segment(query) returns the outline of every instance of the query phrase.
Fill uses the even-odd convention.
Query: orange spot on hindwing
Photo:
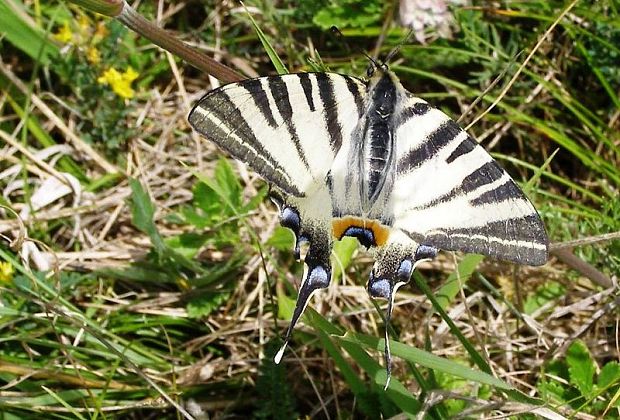
[[[375,246],[381,246],[386,243],[389,235],[389,227],[382,225],[378,220],[365,219],[350,217],[336,218],[332,221],[332,228],[333,236],[339,240],[346,236],[356,237],[360,243],[366,247]]]

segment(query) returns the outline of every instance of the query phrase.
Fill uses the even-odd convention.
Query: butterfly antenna
[[[388,64],[393,57],[399,52],[402,47],[409,39],[413,33],[413,29],[410,29],[403,39],[389,52],[384,61],[385,64]]]
[[[365,56],[371,63],[374,68],[379,68],[380,64],[376,60],[370,56],[365,52],[358,48],[351,48],[350,46],[346,41],[344,36],[340,30],[336,26],[332,26],[330,29],[331,32],[338,37],[344,46],[348,54],[354,52]]]
[[[330,32],[341,42],[345,49],[348,55],[349,54],[350,54],[352,50],[346,39],[340,30],[339,30],[337,26],[333,25],[330,29]]]
[[[380,64],[373,58],[364,52],[361,53],[372,63],[375,68],[379,68],[380,66]]]

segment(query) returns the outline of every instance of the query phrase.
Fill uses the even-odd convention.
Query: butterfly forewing
[[[394,204],[395,227],[404,231],[416,242],[442,249],[477,253],[525,264],[536,265],[544,264],[547,259],[547,237],[541,221],[535,209],[509,175],[494,161],[490,155],[446,115],[417,98],[410,97],[402,104],[400,122],[395,131],[397,150],[397,168],[398,174],[394,189]]]
[[[348,142],[356,122],[360,117],[365,90],[364,84],[356,78],[326,73],[301,73],[279,76],[263,77],[226,85],[210,92],[202,98],[190,113],[189,120],[194,128],[235,157],[249,165],[256,172],[288,194],[299,197],[303,196],[316,185],[323,183],[334,159],[344,141]]]

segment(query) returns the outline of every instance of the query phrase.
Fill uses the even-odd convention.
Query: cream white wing
[[[251,79],[225,85],[206,94],[196,105],[189,115],[189,121],[194,129],[246,164],[268,181],[287,193],[302,198],[313,185],[323,183],[334,159],[344,142],[348,141],[362,111],[366,85],[356,78],[332,73],[300,73]]]
[[[535,208],[507,172],[498,165],[492,157],[452,120],[447,115],[418,98],[409,96],[398,110],[395,118],[396,166],[397,174],[393,192],[394,227],[401,230],[417,243],[441,249],[476,253],[529,265],[543,265],[548,259],[548,239],[542,222]]]

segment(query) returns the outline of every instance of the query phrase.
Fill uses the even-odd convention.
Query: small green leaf
[[[597,383],[597,388],[602,389],[609,387],[613,385],[617,385],[620,380],[620,364],[614,361],[610,361],[604,365],[600,372],[598,376]]]
[[[198,179],[202,182],[209,188],[214,191],[221,202],[228,210],[228,214],[237,216],[240,212],[239,207],[241,200],[241,187],[227,159],[220,159],[217,164],[213,178],[208,177],[204,174],[192,171]],[[202,203],[208,206],[208,202]]]
[[[341,240],[334,242],[331,258],[331,262],[333,273],[333,278],[336,279],[344,272],[349,265],[355,252],[357,249],[359,243],[357,239],[350,237],[343,237]]]
[[[222,194],[225,194],[229,201],[234,205],[235,209],[238,209],[241,203],[242,193],[242,188],[234,171],[228,159],[221,159],[217,162],[215,170],[214,178]]]
[[[278,307],[278,318],[287,320],[291,320],[292,318],[295,306],[295,300],[290,298],[281,291],[279,289],[277,293]]]
[[[209,314],[222,305],[230,298],[230,292],[209,292],[192,299],[186,307],[189,318],[196,318],[207,317]]]
[[[595,372],[595,364],[586,345],[581,340],[577,340],[571,344],[567,351],[566,360],[568,367],[570,383],[576,386],[580,391],[583,396],[587,397],[591,395],[593,388],[593,380]]]
[[[149,236],[152,244],[159,253],[163,253],[166,247],[161,237],[153,220],[155,211],[155,207],[151,201],[149,196],[139,181],[134,178],[129,178],[129,184],[132,191],[131,199],[132,221],[135,227]]]
[[[313,19],[313,23],[326,31],[333,26],[340,28],[352,27],[357,28],[366,28],[380,21],[383,11],[383,7],[384,3],[380,1],[373,1],[369,0],[361,2],[358,0],[343,0],[336,2],[330,2],[323,8],[316,13]]]
[[[208,239],[208,236],[196,233],[187,232],[180,235],[168,238],[165,241],[168,247],[186,258],[194,258]]]
[[[256,399],[256,408],[253,412],[253,418],[258,419],[272,419],[279,420],[300,418],[296,411],[295,389],[289,386],[289,382],[287,376],[287,367],[283,364],[275,364],[274,357],[279,348],[282,344],[279,339],[272,339],[265,346],[264,357],[260,362],[258,370],[258,377],[256,381],[256,392],[258,396]]]
[[[132,214],[132,222],[136,228],[148,235],[155,251],[161,256],[170,258],[183,267],[198,273],[204,270],[196,264],[175,251],[166,244],[161,236],[153,219],[155,211],[155,207],[147,193],[138,180],[134,178],[129,178],[129,183],[132,193],[130,203]],[[171,266],[170,269],[176,271],[176,267]]]
[[[549,302],[557,299],[561,297],[565,294],[565,288],[559,282],[549,281],[537,288],[535,292],[529,295],[524,303],[524,311],[527,315],[531,314]]]
[[[484,256],[473,254],[469,254],[464,257],[458,265],[457,270],[451,273],[445,283],[435,294],[437,300],[441,307],[445,310],[454,299],[462,286],[464,284],[469,280],[479,264],[484,258]]]
[[[273,235],[266,241],[267,245],[275,248],[282,251],[289,251],[294,248],[295,244],[295,237],[293,232],[289,229],[281,226],[277,226],[274,230]]]
[[[543,383],[538,384],[537,388],[540,393],[540,396],[546,400],[550,400],[565,403],[567,400],[566,393],[567,395],[567,389],[561,384],[554,380],[550,380]]]

